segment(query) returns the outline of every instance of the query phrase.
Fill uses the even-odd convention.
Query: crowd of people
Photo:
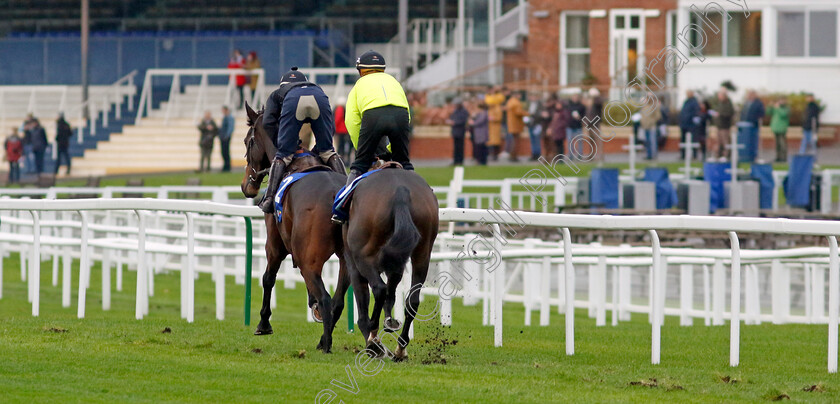
[[[504,158],[515,162],[520,153],[517,149],[518,139],[527,134],[530,141],[530,156],[533,161],[544,155],[549,160],[557,156],[603,160],[601,137],[584,132],[595,130],[604,120],[604,101],[596,88],[571,93],[566,99],[551,95],[543,96],[508,90],[504,87],[493,87],[485,93],[459,96],[452,100],[445,123],[450,126],[453,143],[453,165],[463,165],[466,139],[471,139],[474,160],[481,165]],[[680,133],[681,154],[684,158],[690,133],[692,157],[704,160],[708,158],[729,158],[733,135],[739,143],[739,160],[754,161],[758,154],[760,129],[766,114],[776,141],[776,161],[783,162],[787,160],[787,132],[792,120],[792,113],[786,97],[782,96],[772,100],[772,105],[766,108],[756,91],[749,90],[742,105],[737,109],[730,96],[730,91],[723,87],[715,96],[701,99],[693,91],[687,90],[685,100],[674,118]],[[652,93],[647,97],[657,97],[659,102],[649,103],[650,107],[642,108],[631,116],[632,130],[637,144],[644,145],[646,159],[655,160],[668,138],[668,127],[671,121],[670,111],[664,99]],[[803,135],[799,153],[811,153],[816,151],[816,135],[819,125],[820,107],[812,94],[807,94],[802,119]],[[585,143],[598,149],[597,153],[583,149]],[[589,142],[572,141],[581,136],[588,136]]]
[[[502,158],[515,163],[520,153],[518,149],[519,139],[525,136],[530,140],[530,160],[537,160],[541,155],[550,158],[559,155],[580,157],[584,152],[580,146],[566,152],[566,144],[576,138],[584,135],[584,119],[589,119],[593,128],[599,126],[603,110],[603,101],[598,90],[592,87],[584,97],[580,94],[572,94],[569,99],[562,99],[553,95],[543,98],[533,95],[526,100],[526,94],[500,86],[489,89],[486,93],[474,95],[468,99],[456,98],[452,101],[453,109],[446,122],[451,128],[454,148],[453,165],[463,165],[465,142],[468,134],[472,144],[473,155],[479,165],[486,165],[488,161],[497,161]]]
[[[22,173],[41,175],[44,171],[45,158],[50,146],[45,129],[38,118],[29,113],[23,123],[18,127],[12,127],[10,133],[4,141],[5,154],[4,158],[9,164],[8,184],[20,183]],[[55,146],[57,150],[57,159],[54,169],[54,174],[57,174],[61,165],[66,165],[66,174],[70,175],[71,159],[69,152],[70,139],[73,131],[68,123],[61,114],[56,122]]]

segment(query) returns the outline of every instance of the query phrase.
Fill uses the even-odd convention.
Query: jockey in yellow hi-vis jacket
[[[391,160],[401,163],[404,169],[414,170],[409,158],[410,117],[408,101],[401,85],[394,77],[384,72],[386,65],[382,55],[373,51],[367,51],[356,60],[356,67],[361,77],[356,83],[348,96],[345,114],[345,123],[352,142],[357,151],[347,182],[348,186],[359,175],[367,171],[375,160],[378,146],[386,137],[390,142]]]

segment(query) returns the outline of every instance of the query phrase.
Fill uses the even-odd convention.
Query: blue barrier
[[[788,175],[785,179],[783,186],[788,205],[793,207],[808,208],[810,203],[810,189],[814,159],[814,155],[800,155],[793,156]]]
[[[760,183],[759,201],[760,209],[772,209],[772,205],[774,186],[774,182],[772,170],[772,165],[768,164],[753,164],[751,168],[751,178]]]
[[[617,168],[596,168],[592,170],[590,178],[590,200],[593,205],[601,205],[605,208],[610,209],[617,209],[619,205],[618,190],[619,192],[619,173]]]
[[[643,181],[654,182],[656,189],[656,209],[669,209],[677,204],[677,194],[669,178],[669,174],[667,168],[657,167],[649,167],[644,169],[644,176]]]
[[[730,181],[731,177],[727,171],[730,167],[730,163],[726,162],[705,162],[703,168],[704,180],[710,183],[710,213],[714,213],[718,209],[723,208],[725,204],[724,195],[724,182]]]
[[[211,31],[207,32],[156,32],[94,33],[90,39],[90,84],[99,85],[110,84],[133,70],[137,70],[142,78],[148,68],[213,68],[226,67],[232,50],[238,48],[247,53],[255,50],[261,59],[267,82],[278,82],[283,72],[293,65],[303,67],[312,66],[314,42],[324,37],[313,31],[284,31],[236,33]],[[0,85],[37,84],[60,84],[77,85],[81,82],[80,39],[77,33],[52,33],[41,35],[14,34],[0,40],[0,59],[8,62],[0,64]]]

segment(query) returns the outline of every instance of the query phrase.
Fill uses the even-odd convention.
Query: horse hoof
[[[323,319],[317,304],[315,304],[311,307],[313,319],[317,323],[323,323]]]
[[[402,347],[403,346],[398,346],[396,350],[392,359],[395,362],[401,362],[407,360],[407,353],[406,348]]]
[[[398,331],[401,327],[401,325],[400,321],[391,317],[385,319],[384,326],[384,331],[387,332],[394,332]]]
[[[263,329],[257,328],[259,329],[255,330],[254,335],[259,336],[265,335],[269,335],[273,334],[273,330],[271,328],[267,329]]]
[[[374,358],[382,358],[385,356],[385,352],[383,348],[379,342],[375,340],[372,340],[367,343],[365,350],[369,357]]]

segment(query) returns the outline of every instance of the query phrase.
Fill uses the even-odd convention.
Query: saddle
[[[360,182],[367,177],[376,172],[385,169],[403,169],[403,167],[400,163],[393,161],[386,161],[379,159],[374,162],[369,170],[355,179],[348,185],[339,190],[339,191],[336,195],[333,205],[333,215],[342,220],[346,220],[349,216],[349,209],[354,192]]]
[[[299,148],[293,156],[293,160],[286,168],[281,178],[284,178],[292,174],[312,172],[313,171],[329,171],[331,170],[321,158],[305,148]]]

